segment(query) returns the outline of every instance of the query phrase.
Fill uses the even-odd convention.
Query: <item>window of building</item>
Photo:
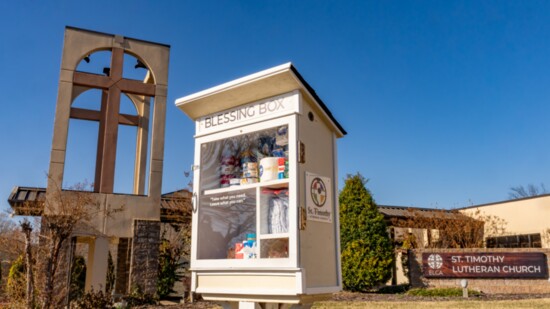
[[[489,248],[541,248],[541,234],[524,234],[522,235],[501,236],[497,237],[488,237],[486,241],[486,247]]]

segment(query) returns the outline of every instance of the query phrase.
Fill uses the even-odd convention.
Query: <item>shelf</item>
[[[284,188],[288,187],[289,179],[285,178],[286,179],[280,179],[252,184],[233,186],[223,188],[204,190],[203,194],[204,196],[216,194],[225,193],[244,190],[249,189],[260,187],[264,188],[270,188],[274,189],[279,188]]]
[[[260,234],[259,237],[260,240],[269,239],[276,239],[289,238],[289,233],[280,233],[276,234]]]
[[[286,178],[284,179],[279,179],[271,181],[259,183],[259,186],[263,188],[279,189],[284,188],[288,188],[289,180],[290,179]]]

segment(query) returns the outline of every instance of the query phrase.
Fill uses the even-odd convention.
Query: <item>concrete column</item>
[[[91,240],[89,244],[87,266],[86,274],[85,291],[87,292],[92,290],[97,291],[104,291],[106,284],[106,278],[108,266],[109,240],[104,237],[96,237],[95,240]]]

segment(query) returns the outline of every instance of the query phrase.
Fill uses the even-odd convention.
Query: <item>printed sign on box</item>
[[[206,134],[225,130],[271,118],[278,116],[282,116],[294,113],[298,113],[300,106],[299,102],[300,98],[300,92],[297,90],[271,98],[258,101],[202,117],[196,121],[196,129],[198,134]]]
[[[332,186],[330,178],[321,176],[306,172],[306,198],[307,220],[321,222],[332,223],[333,210],[332,203]]]

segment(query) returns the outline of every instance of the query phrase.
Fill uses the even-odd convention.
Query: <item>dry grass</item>
[[[450,308],[484,308],[488,309],[499,308],[550,308],[550,299],[544,299],[505,300],[505,301],[470,300],[444,301],[418,302],[397,302],[389,301],[363,302],[359,301],[343,302],[328,301],[315,303],[312,308],[316,309],[335,308],[363,308],[386,309],[402,308],[413,309]]]

